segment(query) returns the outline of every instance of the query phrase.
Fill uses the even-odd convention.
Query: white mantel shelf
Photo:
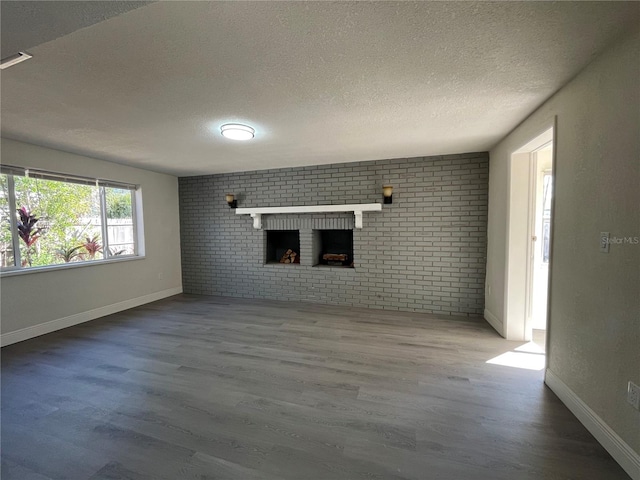
[[[238,208],[235,213],[240,215],[247,214],[253,218],[253,227],[256,229],[262,229],[262,214],[294,214],[317,213],[344,212],[353,212],[355,219],[355,227],[361,229],[363,225],[363,212],[368,211],[382,211],[382,204],[378,203],[371,203],[369,204],[326,205],[302,206],[276,207]]]

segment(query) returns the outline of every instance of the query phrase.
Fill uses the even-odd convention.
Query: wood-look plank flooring
[[[2,352],[2,480],[91,479],[240,479],[355,479],[548,480],[629,479],[623,471],[543,383],[543,372],[485,363],[490,359],[517,348],[521,344],[503,340],[481,319],[455,319],[422,314],[216,297],[180,295],[4,348]]]

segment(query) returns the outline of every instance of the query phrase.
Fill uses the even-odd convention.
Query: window
[[[20,269],[109,259],[138,255],[136,218],[135,214],[136,186],[107,181],[32,170],[2,165],[0,169],[0,260],[2,269]]]
[[[131,190],[119,188],[104,187],[103,193],[105,198],[106,206],[106,224],[108,243],[110,251],[112,255],[131,255],[135,254],[135,224],[133,220],[132,203],[132,194]]]

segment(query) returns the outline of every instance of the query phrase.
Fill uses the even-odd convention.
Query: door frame
[[[542,198],[538,198],[541,192],[540,188],[544,188],[543,182],[545,174],[550,173],[553,179],[553,165],[554,161],[552,153],[551,169],[540,170],[539,166],[540,164],[538,157],[540,151],[550,146],[553,151],[553,139],[552,139],[530,152],[529,187],[529,208],[528,212],[529,220],[529,225],[528,236],[529,242],[527,256],[527,282],[525,298],[525,336],[530,338],[534,323],[534,306],[536,282],[536,258],[537,252],[542,246],[541,240],[543,231],[538,232],[538,219],[544,224],[544,191],[542,190]],[[547,293],[547,308],[548,306],[548,291]],[[548,319],[548,307],[546,314]],[[554,186],[552,182],[552,192]]]
[[[530,341],[532,336],[530,311],[532,298],[532,236],[535,231],[532,226],[536,220],[531,218],[532,202],[535,203],[534,152],[552,142],[552,174],[555,179],[557,138],[556,118],[552,122],[546,125],[526,143],[511,153],[508,167],[507,233],[505,253],[505,268],[504,327],[503,336],[509,340]],[[551,208],[550,269],[547,302],[547,337],[549,336],[552,251],[555,195],[553,195]]]

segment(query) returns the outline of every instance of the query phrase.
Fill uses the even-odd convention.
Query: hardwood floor
[[[624,472],[542,382],[543,372],[485,363],[521,344],[502,340],[484,321],[375,310],[214,297],[181,295],[4,348],[2,354],[2,479],[172,479],[413,479],[490,480],[565,479],[628,479]]]

